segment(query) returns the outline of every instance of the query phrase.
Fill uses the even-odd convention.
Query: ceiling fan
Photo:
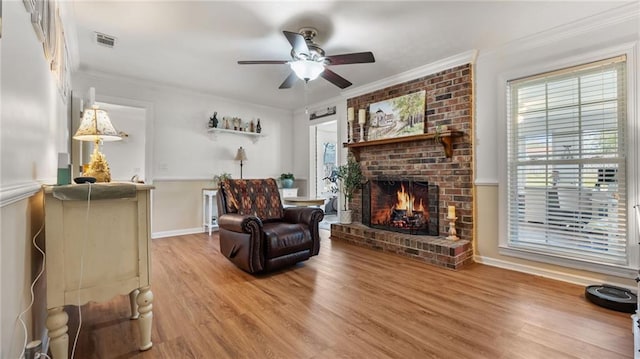
[[[282,31],[292,47],[291,54],[291,60],[268,60],[246,61],[238,61],[238,64],[289,64],[292,71],[279,87],[281,89],[290,88],[293,84],[297,77],[307,82],[315,79],[320,76],[342,89],[349,87],[352,83],[326,67],[328,66],[361,63],[372,63],[376,60],[371,52],[365,52],[326,56],[324,50],[317,45],[313,40],[317,34],[317,30],[313,28],[301,28],[298,33],[287,31]]]

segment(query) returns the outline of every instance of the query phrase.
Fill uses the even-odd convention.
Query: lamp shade
[[[235,158],[236,161],[246,161],[247,159],[246,153],[242,146],[238,150],[236,155]]]
[[[324,63],[320,62],[308,60],[300,60],[296,61],[289,62],[291,68],[300,79],[307,81],[313,80],[317,78],[324,70]]]
[[[94,141],[98,140],[107,141],[114,141],[121,140],[121,138],[111,122],[106,111],[99,109],[96,106],[89,109],[85,109],[80,125],[73,138],[77,140],[86,141]]]

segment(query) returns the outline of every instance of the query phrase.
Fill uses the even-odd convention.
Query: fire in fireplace
[[[438,187],[430,184],[426,181],[419,181],[408,179],[375,179],[368,182],[363,189],[363,224],[376,228],[411,234],[439,235],[438,224]]]

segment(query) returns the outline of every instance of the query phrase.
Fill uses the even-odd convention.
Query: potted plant
[[[338,167],[337,172],[337,178],[341,185],[341,189],[344,196],[343,209],[340,214],[340,223],[349,224],[352,222],[352,210],[350,210],[348,205],[356,189],[359,189],[364,179],[359,163],[355,161],[356,160],[349,156],[347,163]]]
[[[220,173],[222,174],[214,175],[213,178],[213,183],[214,187],[219,189],[222,182],[227,179],[231,179],[232,178],[231,174],[227,173]]]
[[[280,178],[282,185],[283,188],[292,188],[295,180],[294,175],[291,173],[282,173],[280,176]]]

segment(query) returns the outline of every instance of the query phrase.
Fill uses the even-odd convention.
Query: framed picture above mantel
[[[410,136],[419,135],[424,133],[424,129],[426,90],[422,90],[417,92],[373,103],[369,105],[369,120],[367,141]]]

